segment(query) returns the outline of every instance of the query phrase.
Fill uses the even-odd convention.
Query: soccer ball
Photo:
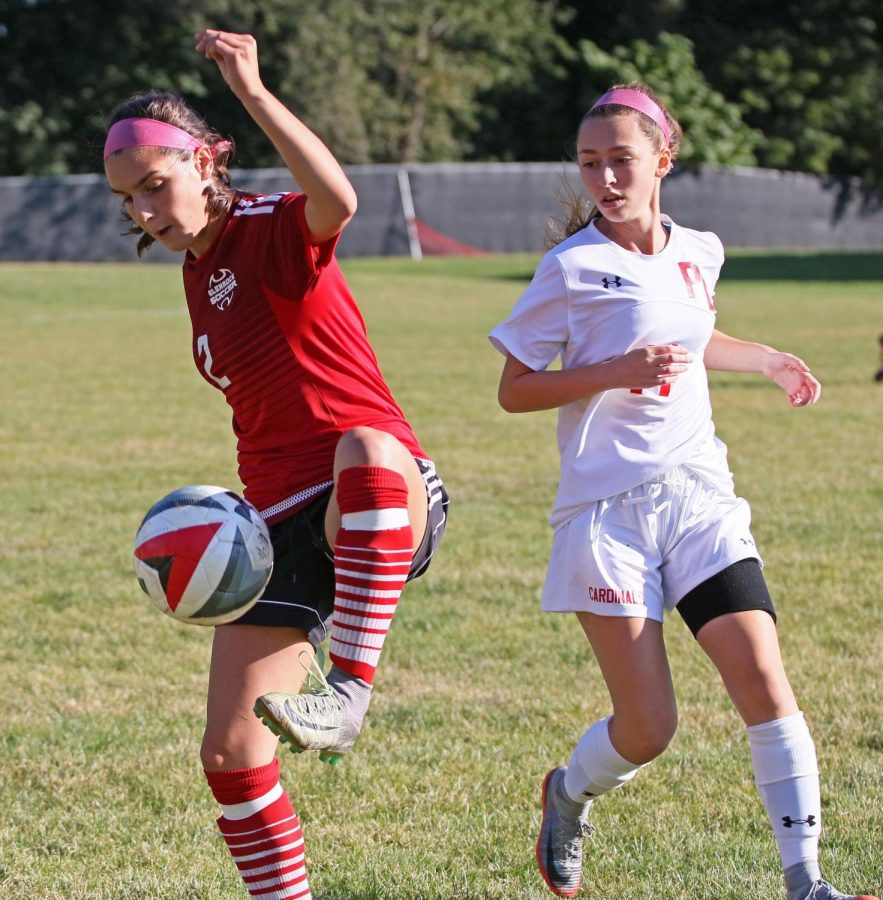
[[[143,590],[162,612],[181,622],[203,625],[226,624],[244,614],[258,601],[270,578],[273,566],[273,554],[268,529],[255,507],[231,491],[212,485],[193,485],[173,491],[153,505],[144,518],[135,536],[133,560],[135,573]]]

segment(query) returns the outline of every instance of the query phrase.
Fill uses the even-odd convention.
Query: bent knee
[[[268,730],[266,735],[261,734],[259,741],[238,740],[232,735],[213,735],[206,731],[200,749],[200,759],[203,769],[207,772],[217,772],[253,768],[268,764],[274,756],[277,742],[275,737]]]
[[[234,756],[232,749],[224,741],[213,739],[206,733],[203,738],[200,750],[200,759],[203,769],[208,772],[224,771],[236,768],[231,762]]]
[[[374,465],[392,467],[404,457],[409,457],[408,452],[397,438],[387,432],[367,426],[356,426],[343,434],[340,438],[336,450],[336,455],[344,467],[355,465]]]
[[[725,679],[724,683],[731,700],[747,725],[754,725],[791,715],[799,709],[789,682],[778,670],[767,671],[760,666],[750,678]]]
[[[658,757],[667,749],[674,735],[674,730],[665,732],[651,732],[641,735],[637,735],[628,753],[623,755],[631,762],[642,765],[650,762]]]
[[[677,714],[675,709],[659,715],[628,718],[621,722],[621,728],[614,727],[611,733],[611,739],[619,753],[626,759],[634,764],[643,765],[658,757],[667,749],[677,729]],[[615,715],[614,722],[618,721]]]

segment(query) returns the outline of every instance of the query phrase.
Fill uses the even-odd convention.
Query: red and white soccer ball
[[[255,507],[234,493],[216,485],[192,485],[172,492],[151,507],[141,524],[135,537],[133,558],[135,573],[143,590],[162,612],[181,622],[204,625],[218,625],[233,621],[246,612],[258,601],[272,575],[273,555],[268,529]]]

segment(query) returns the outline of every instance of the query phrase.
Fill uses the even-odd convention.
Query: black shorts
[[[269,526],[274,553],[274,569],[266,590],[253,608],[230,624],[244,624],[274,627],[295,627],[306,632],[311,643],[317,647],[330,632],[335,588],[333,551],[326,538],[324,525],[326,510],[333,488],[329,488],[288,518]],[[427,570],[444,534],[449,498],[431,460],[415,458],[426,484],[428,503],[427,526],[422,540],[414,555],[408,581],[418,577]]]

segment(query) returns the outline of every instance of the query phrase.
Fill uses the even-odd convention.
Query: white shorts
[[[690,590],[739,560],[755,558],[761,561],[750,531],[750,507],[731,490],[709,484],[692,471],[682,466],[628,491],[596,502],[556,529],[542,599],[542,610],[558,612],[584,611],[610,616],[647,617],[662,622],[664,610],[671,611]]]

